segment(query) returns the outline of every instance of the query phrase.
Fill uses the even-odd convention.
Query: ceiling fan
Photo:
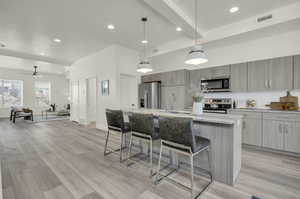
[[[34,66],[34,70],[33,75],[32,73],[33,78],[38,79],[36,78],[41,78],[42,76],[39,72],[38,74],[37,68],[38,70],[38,66]]]

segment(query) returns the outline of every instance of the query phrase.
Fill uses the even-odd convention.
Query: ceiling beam
[[[178,26],[182,28],[183,32],[190,38],[194,38],[195,32],[195,20],[190,18],[173,0],[144,0],[144,2],[148,5],[154,10],[169,21],[175,25],[173,26]],[[204,37],[204,31],[202,31],[201,27],[198,27],[198,37],[200,38]]]
[[[1,50],[0,48],[0,55],[2,55],[12,57],[20,58],[29,60],[38,61],[54,64],[65,66],[70,66],[72,63],[68,61],[56,59],[44,56],[31,54],[18,51],[11,50],[2,48]]]
[[[244,20],[239,21],[235,23],[226,25],[213,29],[209,31],[205,32],[205,37],[200,38],[199,42],[203,44],[239,35],[249,32],[274,26],[300,20],[300,3],[296,3],[287,6],[254,16]],[[186,39],[182,39],[177,41],[166,43],[156,47],[156,51],[149,56],[152,57],[160,55],[174,51],[184,49],[192,46],[195,44],[190,40]],[[273,18],[269,20],[258,23],[257,20],[258,17],[260,17],[271,14],[272,14]]]

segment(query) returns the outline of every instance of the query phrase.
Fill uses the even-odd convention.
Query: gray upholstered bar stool
[[[208,186],[212,183],[212,175],[210,169],[207,173],[210,177],[210,181],[199,193],[194,195],[194,156],[203,152],[206,150],[209,164],[210,167],[210,156],[209,152],[210,142],[208,139],[198,136],[196,136],[193,130],[193,122],[191,118],[173,117],[159,117],[159,131],[161,138],[161,144],[159,160],[158,164],[156,181],[157,183],[163,179],[164,177],[168,177],[168,173],[166,176],[160,177],[160,167],[163,149],[167,149],[190,157],[191,175],[191,187],[188,187],[178,182],[175,183],[185,187],[191,190],[191,198],[197,198],[201,193],[205,191]]]
[[[149,149],[150,157],[150,177],[154,174],[153,169],[153,141],[158,140],[160,137],[158,132],[154,124],[154,115],[152,114],[147,114],[133,113],[129,116],[129,120],[131,127],[132,131],[131,132],[131,136],[129,146],[128,159],[128,163],[130,163],[131,159],[131,154],[132,144],[133,138],[138,140],[141,141],[148,143],[149,145],[150,151]]]
[[[124,161],[122,155],[123,149],[127,148],[125,147],[127,146],[123,146],[124,144],[124,138],[126,135],[124,134],[130,133],[131,129],[129,124],[124,122],[124,118],[123,113],[121,110],[116,110],[106,109],[106,116],[108,128],[106,139],[104,152],[104,156],[108,155],[112,153],[120,151],[120,162]],[[110,131],[118,132],[121,133],[121,141],[120,148],[112,151],[108,150],[108,143],[109,139]]]

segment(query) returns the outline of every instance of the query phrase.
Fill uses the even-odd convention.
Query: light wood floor
[[[0,150],[3,199],[112,199],[155,199],[168,198],[176,199],[189,198],[189,193],[167,181],[163,182],[157,186],[153,185],[148,177],[148,171],[145,167],[136,164],[131,167],[119,163],[118,154],[103,157],[105,135],[102,131],[81,127],[69,121],[56,121],[36,123],[32,124],[21,121],[12,124],[7,120],[1,119],[0,124]],[[252,149],[244,149],[242,155],[242,170],[235,186],[231,187],[220,183],[214,182],[210,187],[200,198],[205,199],[249,199],[253,194],[264,199],[291,199],[300,198],[300,159],[298,158],[257,151]],[[113,143],[117,146],[119,140],[115,139]]]

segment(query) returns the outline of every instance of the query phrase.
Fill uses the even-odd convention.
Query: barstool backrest
[[[116,110],[106,109],[106,116],[108,128],[112,130],[117,130],[122,131],[124,128],[124,121],[123,112],[120,110]]]
[[[129,121],[131,126],[131,130],[139,133],[149,135],[153,137],[155,131],[154,128],[154,115],[152,114],[146,114],[136,113],[132,113],[129,117]]]
[[[168,117],[160,116],[159,119],[159,130],[162,141],[163,140],[171,142],[189,147],[193,148],[195,143],[194,141],[194,137],[192,129],[193,122],[191,118],[173,117]]]

